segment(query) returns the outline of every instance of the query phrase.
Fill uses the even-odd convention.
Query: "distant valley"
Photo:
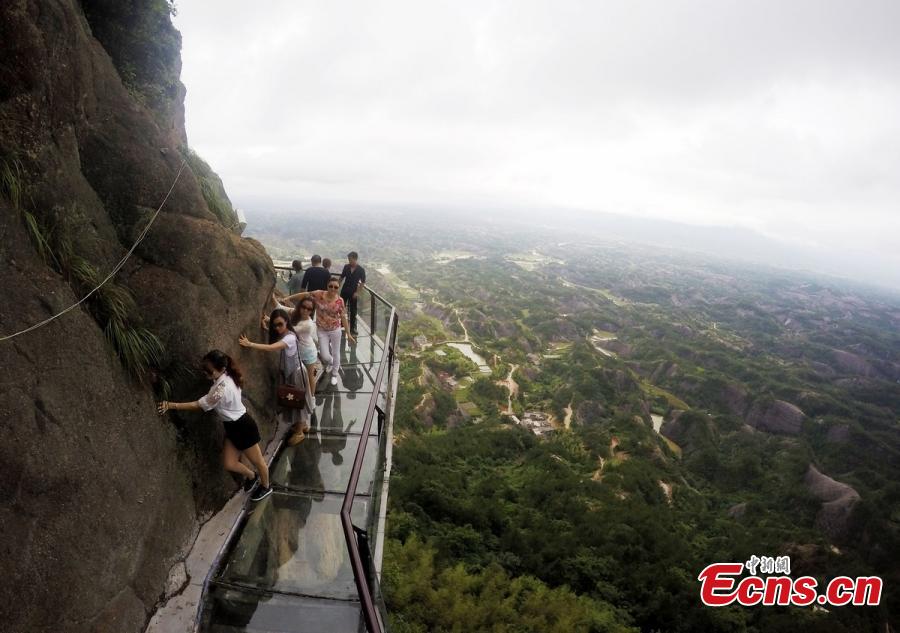
[[[897,557],[900,552],[900,426],[900,303],[896,296],[850,283],[664,249],[526,229],[499,230],[488,221],[449,228],[436,221],[320,219],[297,213],[250,226],[274,257],[288,259],[318,253],[338,260],[350,249],[360,250],[372,287],[397,305],[401,316],[401,374],[385,580],[389,604],[398,631],[452,630],[463,611],[484,629],[498,623],[540,622],[535,630],[658,630],[677,631],[884,630],[885,623],[897,624]],[[852,572],[883,575],[886,593],[881,607],[831,609],[703,609],[698,598],[697,572],[712,561],[744,561],[753,555],[791,555],[796,571],[827,578]],[[537,594],[545,596],[532,611],[499,615],[482,605],[527,601]]]

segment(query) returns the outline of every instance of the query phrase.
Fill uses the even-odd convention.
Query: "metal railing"
[[[351,565],[364,619],[368,633],[384,633],[387,628],[376,605],[375,590],[378,581],[372,563],[368,530],[356,527],[352,522],[351,513],[367,448],[369,442],[361,441],[357,449],[340,513],[342,527],[350,558]],[[399,319],[395,307],[366,285],[365,291],[369,294],[368,314],[370,334],[373,338],[380,334],[378,320],[379,306],[388,311],[385,331],[383,335],[384,353],[379,363],[361,434],[363,438],[369,437],[373,421],[378,416],[378,435],[385,441],[382,433],[386,413],[391,407],[391,388],[388,382],[385,409],[379,408],[378,402],[384,380],[390,381],[395,357],[395,349]],[[277,277],[286,282],[294,271],[287,267],[275,266]],[[368,520],[366,525],[371,529],[375,522]],[[372,508],[377,514],[378,510],[373,503]]]
[[[360,442],[358,447],[341,511],[341,520],[347,545],[350,551],[351,563],[357,588],[359,592],[363,613],[369,633],[382,633],[385,629],[375,605],[370,582],[375,582],[374,574],[367,572],[361,552],[360,538],[365,539],[361,546],[368,550],[367,533],[352,524],[351,511],[367,446],[367,442]],[[368,437],[376,413],[382,418],[385,412],[378,409],[377,403],[382,383],[386,376],[385,372],[393,363],[398,319],[395,309],[391,305],[388,330],[385,337],[386,352],[382,357],[375,381],[375,387],[369,402],[362,432],[362,437]],[[365,562],[370,560],[369,552],[366,551]],[[372,318],[374,324],[374,310]]]
[[[377,305],[379,302],[385,306],[393,307],[385,298],[373,290],[368,286],[364,286],[369,296],[369,304],[368,308],[369,316],[369,324],[370,332],[375,335],[377,328]],[[286,284],[295,273],[290,266],[275,265],[276,281],[280,281]],[[337,277],[338,273],[331,273],[333,277]],[[306,270],[296,273],[302,275]],[[385,337],[385,345],[389,342]]]

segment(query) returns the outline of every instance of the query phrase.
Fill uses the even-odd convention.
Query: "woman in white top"
[[[161,415],[170,410],[214,411],[223,423],[225,434],[222,458],[224,467],[229,471],[241,474],[245,477],[244,489],[249,491],[258,480],[260,484],[251,496],[251,501],[258,501],[271,494],[268,469],[260,445],[260,434],[257,424],[247,411],[241,400],[242,374],[233,359],[219,350],[212,350],[202,358],[204,373],[214,381],[208,394],[193,402],[175,402],[163,401],[158,404],[158,410]],[[243,452],[257,469],[258,475],[239,460]]]
[[[310,384],[315,385],[316,364],[318,357],[318,352],[316,344],[317,336],[317,329],[316,324],[312,317],[315,307],[314,303],[311,299],[307,298],[300,301],[297,307],[291,314],[291,323],[298,338],[301,361],[307,370]]]
[[[324,363],[328,365],[326,371],[331,373],[331,386],[337,386],[340,367],[340,350],[342,335],[341,325],[350,344],[355,344],[356,340],[350,331],[344,307],[344,302],[339,293],[340,282],[332,277],[327,286],[327,291],[302,292],[285,297],[286,301],[298,299],[303,300],[310,298],[314,301],[319,342],[319,351]]]
[[[279,308],[273,311],[269,318],[269,344],[251,342],[246,335],[240,335],[239,344],[244,347],[265,351],[277,351],[281,353],[280,367],[284,381],[290,385],[294,374],[301,363],[300,341],[290,322],[290,317],[286,310]],[[305,432],[309,430],[308,420],[304,420],[300,409],[291,409],[292,427],[288,443],[291,447],[298,444],[305,438]]]
[[[307,369],[310,385],[315,386],[316,365],[318,357],[317,341],[318,337],[316,324],[312,316],[315,310],[315,303],[310,299],[305,299],[299,303],[297,308],[291,308],[276,302],[276,309],[283,309],[289,316],[289,320],[298,339],[299,345],[299,354],[301,362]],[[271,315],[262,315],[262,327],[271,331]]]

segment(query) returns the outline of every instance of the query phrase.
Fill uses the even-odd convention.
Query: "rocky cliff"
[[[823,502],[816,518],[816,526],[820,529],[830,538],[836,541],[847,539],[851,516],[854,508],[860,500],[860,494],[849,485],[835,480],[820,472],[814,465],[810,464],[804,476],[804,481],[811,495]]]
[[[242,331],[258,337],[258,317],[272,286],[271,262],[260,245],[231,231],[233,211],[217,178],[186,147],[180,67],[180,36],[172,25],[167,0],[5,0],[0,7],[0,195],[0,338],[38,322],[76,301],[123,257],[164,197],[185,159],[188,164],[149,234],[116,277],[85,304],[45,327],[0,343],[0,578],[0,619],[4,631],[139,632],[163,592],[170,567],[181,556],[201,517],[220,505],[236,485],[219,467],[220,430],[214,420],[197,414],[161,418],[155,414],[154,399],[169,390],[174,399],[195,399],[208,387],[196,370],[200,356],[212,347],[223,348],[242,361],[248,378],[244,397],[267,435],[270,431],[274,363],[260,355],[241,354],[236,339]]]

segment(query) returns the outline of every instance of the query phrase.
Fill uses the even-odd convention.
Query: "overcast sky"
[[[900,265],[900,2],[810,0],[547,2],[477,0],[387,2],[180,0],[176,24],[183,34],[183,80],[187,87],[187,129],[190,142],[220,174],[237,203],[263,195],[298,201],[320,199],[429,204],[562,207],[665,218],[691,223],[737,225],[816,247],[859,250]]]

